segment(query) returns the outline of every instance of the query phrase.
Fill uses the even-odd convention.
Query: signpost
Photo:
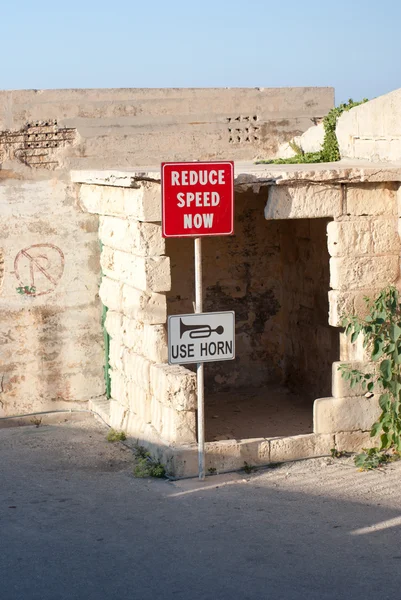
[[[235,359],[235,315],[233,311],[228,312],[216,312],[170,316],[168,320],[168,338],[169,364],[181,364],[228,360]]]
[[[162,224],[164,237],[193,237],[227,235],[233,235],[234,175],[234,162],[212,162],[208,163],[196,162],[194,163],[162,163]]]
[[[234,358],[234,313],[203,313],[202,270],[202,259],[201,238],[207,236],[230,235],[234,234],[234,163],[230,161],[219,161],[215,162],[194,162],[162,163],[162,229],[163,237],[194,237],[195,265],[195,315],[182,315],[169,318],[169,364],[197,363],[198,433],[199,479],[205,479],[204,443],[204,370],[203,363],[212,360],[229,360]]]

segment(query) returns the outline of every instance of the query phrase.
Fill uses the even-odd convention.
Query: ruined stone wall
[[[99,261],[98,218],[84,213],[77,206],[71,185],[56,179],[29,181],[7,179],[0,182],[0,416],[75,407],[91,398],[104,394],[103,363],[103,345],[98,294],[100,280]]]
[[[266,195],[249,192],[235,194],[235,211],[234,236],[206,238],[202,241],[203,263],[204,311],[235,311],[236,323],[236,359],[232,361],[207,363],[205,367],[205,380],[208,391],[213,391],[264,385],[269,382],[280,382],[284,376],[282,319],[280,314],[282,299],[282,279],[280,249],[280,227],[278,223],[264,221],[262,217]],[[167,297],[168,314],[193,313],[194,276],[193,239],[168,239],[166,252],[171,259],[172,287]]]
[[[342,158],[368,159],[370,161],[401,161],[401,88],[390,93],[383,95],[344,113],[338,120],[336,131]]]
[[[330,88],[239,88],[235,89],[116,89],[94,90],[32,90],[0,92],[0,164],[14,163],[13,169],[23,165],[36,169],[89,169],[115,168],[121,169],[144,165],[157,165],[166,160],[206,160],[210,159],[251,160],[256,157],[272,157],[280,143],[302,133],[331,109],[334,103],[334,90]]]
[[[269,383],[286,382],[300,393],[305,392],[312,398],[331,393],[331,365],[339,356],[338,331],[328,325],[330,279],[326,229],[328,219],[312,219],[265,221],[261,217],[266,197],[266,190],[256,194],[251,192],[235,194],[235,236],[210,238],[202,241],[205,298],[204,311],[234,310],[236,317],[236,361],[210,363],[205,365],[205,378],[208,391],[220,391],[244,387],[259,387]],[[167,297],[168,314],[193,313],[194,284],[193,241],[169,239],[166,252],[171,259],[172,287]]]
[[[2,351],[0,355],[0,408],[4,415],[56,405],[56,401],[83,401],[104,392],[102,345],[100,321],[101,306],[97,296],[100,273],[96,218],[82,215],[74,204],[71,189],[67,183],[70,169],[126,168],[151,164],[158,165],[164,160],[244,159],[271,155],[279,143],[308,128],[311,122],[325,114],[333,104],[333,90],[329,88],[291,88],[287,89],[201,89],[44,90],[0,91],[0,287]],[[135,278],[142,267],[135,266],[129,275]]]
[[[195,417],[196,397],[194,375],[182,366],[167,366],[166,303],[166,293],[171,286],[170,261],[165,252],[165,242],[161,234],[161,214],[160,183],[136,182],[134,187],[125,187],[102,185],[81,185],[79,192],[80,201],[88,212],[100,215],[99,237],[102,243],[101,264],[103,276],[99,294],[108,311],[105,325],[110,337],[110,371],[111,381],[110,424],[118,429],[123,429],[136,439],[160,444],[177,443],[190,443],[196,441],[196,421]]]
[[[341,327],[343,314],[366,314],[365,296],[374,298],[380,290],[389,285],[400,286],[400,251],[401,247],[399,235],[400,209],[399,196],[399,174],[372,169],[371,173],[363,172],[364,179],[377,177],[378,181],[351,183],[354,174],[349,168],[344,179],[339,172],[330,175],[344,181],[320,182],[318,172],[308,174],[310,182],[275,186],[271,188],[265,212],[266,219],[330,218],[327,228],[327,241],[330,258],[329,322],[333,328]],[[346,443],[352,440],[344,434],[355,431],[368,432],[380,413],[377,395],[367,399],[360,388],[351,388],[341,377],[337,361],[332,364],[332,382],[331,395],[316,400],[314,406],[314,430],[315,434],[344,433],[340,449],[346,449]],[[353,344],[341,334],[340,360],[362,370],[372,368],[360,342]],[[322,351],[320,358],[323,362],[327,359]],[[390,181],[382,180],[388,176]],[[308,350],[308,339],[305,346]]]

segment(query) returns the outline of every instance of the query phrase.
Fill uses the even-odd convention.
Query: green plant
[[[35,428],[39,428],[41,426],[42,422],[42,418],[40,417],[35,416],[31,419],[31,423],[37,427]]]
[[[393,462],[400,459],[400,454],[397,452],[390,453],[387,451],[381,450],[376,447],[368,449],[363,449],[363,452],[357,455],[354,460],[356,466],[362,471],[366,471],[375,469],[385,465],[390,462]]]
[[[382,412],[377,422],[373,424],[371,431],[371,437],[381,434],[380,438],[381,442],[380,451],[393,447],[397,452],[401,451],[401,306],[397,289],[391,286],[381,291],[377,298],[373,301],[365,298],[369,314],[364,319],[354,315],[344,316],[343,321],[345,332],[350,338],[353,344],[362,334],[364,347],[370,354],[371,360],[379,366],[373,373],[365,373],[343,364],[339,366],[342,377],[349,382],[351,388],[361,384],[362,389],[372,393],[375,389],[380,389],[379,404]]]
[[[165,468],[159,461],[155,461],[151,456],[150,452],[146,450],[146,448],[137,444],[135,447],[136,458],[137,462],[134,468],[134,473],[135,477],[142,478],[149,477],[162,478],[165,476],[166,472]]]
[[[245,460],[243,470],[244,470],[246,474],[250,474],[257,469],[255,468],[257,467],[248,464]]]
[[[208,470],[209,475],[215,475],[217,472],[216,468],[214,467],[210,467]]]
[[[256,161],[256,164],[310,164],[315,163],[324,162],[321,158],[321,151],[317,152],[314,152],[298,154],[292,157],[286,158],[282,158]]]
[[[350,453],[346,451],[340,451],[335,448],[332,448],[330,451],[331,457],[337,459],[350,456]]]
[[[124,441],[127,439],[126,435],[124,431],[119,432],[113,429],[110,429],[107,436],[107,441],[113,443],[119,441]]]
[[[320,151],[305,153],[301,147],[293,141],[288,142],[291,148],[295,153],[295,156],[288,158],[283,158],[256,161],[257,164],[300,164],[311,163],[332,162],[339,161],[341,157],[336,132],[336,128],[339,117],[345,112],[368,101],[366,98],[359,102],[355,102],[350,98],[347,103],[343,103],[336,107],[330,110],[323,120],[324,130],[325,131],[323,143]]]
[[[355,107],[367,102],[366,98],[359,102],[355,102],[350,98],[347,103],[343,103],[329,111],[329,113],[325,116],[323,121],[325,133],[321,153],[322,162],[334,162],[340,160],[341,157],[336,133],[336,128],[338,119],[343,113],[348,111]]]
[[[294,140],[292,140],[288,142],[288,143],[290,147],[296,155],[303,155],[305,154],[301,146],[297,144]]]

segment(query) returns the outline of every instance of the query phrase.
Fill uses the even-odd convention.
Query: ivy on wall
[[[256,161],[256,164],[298,164],[313,163],[332,162],[339,161],[341,157],[336,133],[336,129],[338,118],[345,112],[368,101],[366,98],[359,102],[354,102],[351,98],[347,103],[343,103],[332,109],[324,118],[323,122],[325,134],[321,150],[317,152],[304,152],[302,148],[294,142],[288,143],[296,154],[292,157],[288,158],[282,158],[267,160],[262,160]]]

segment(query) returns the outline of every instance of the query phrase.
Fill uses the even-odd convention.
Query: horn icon
[[[214,332],[220,335],[224,332],[224,328],[220,325],[216,329],[212,329],[209,325],[205,324],[193,325],[185,324],[180,318],[180,338],[182,338],[185,333],[189,332],[189,338],[194,339],[208,338]]]

